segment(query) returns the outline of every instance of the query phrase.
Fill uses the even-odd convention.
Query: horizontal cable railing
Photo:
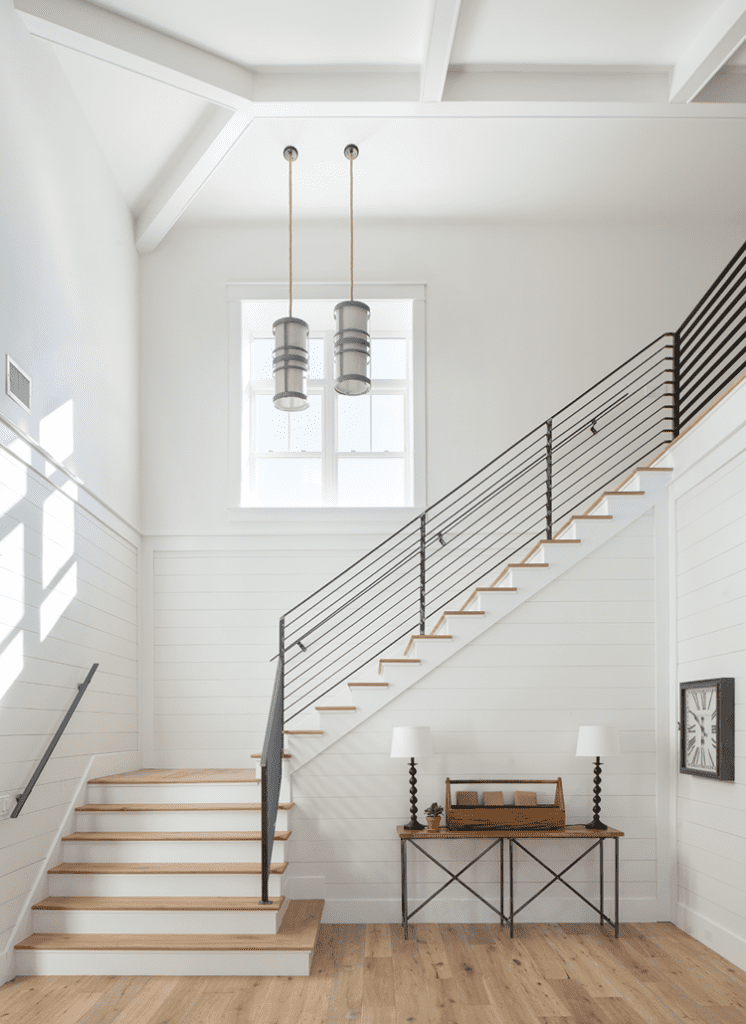
[[[684,322],[676,333],[678,356],[676,370],[679,398],[676,427],[677,434],[685,427],[729,384],[746,371],[746,243],[736,254]]]
[[[562,523],[605,490],[615,487],[628,472],[663,450],[726,386],[746,371],[746,249],[744,245],[676,332],[660,336],[534,429],[291,610],[281,619],[278,665],[262,760],[263,822],[263,896],[265,900],[282,765],[282,728],[407,636],[425,634],[443,612],[475,587],[495,585],[506,566],[525,557],[533,545],[552,537]],[[264,811],[265,789],[275,809]]]
[[[663,335],[536,428],[286,614],[283,619],[284,709],[287,724],[404,637],[425,633],[442,611],[472,587],[489,584],[507,563],[522,556],[537,541],[551,536],[561,517],[566,517],[625,472],[630,463],[654,453],[673,437],[673,336]]]

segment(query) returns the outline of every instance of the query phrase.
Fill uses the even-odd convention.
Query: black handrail
[[[425,633],[427,622],[465,592],[481,585],[543,538],[551,539],[559,524],[618,481],[625,472],[660,453],[727,385],[746,371],[746,243],[676,331],[661,335],[543,422],[286,613],[281,620],[278,665],[262,759],[262,899],[267,902],[268,880],[282,768],[282,738],[284,726],[405,636]]]
[[[269,897],[269,879],[282,775],[283,732],[282,728],[284,716],[283,708],[284,700],[284,659],[281,655],[276,670],[268,724],[261,759],[261,817],[262,829],[261,852],[262,865],[261,902],[266,905],[272,903]],[[284,618],[280,623],[280,650],[284,645]]]
[[[55,734],[23,793],[16,795],[17,803],[9,818],[17,818],[51,756],[67,725],[71,719],[95,673],[100,663],[94,663],[88,673],[83,683],[79,685],[77,694]]]

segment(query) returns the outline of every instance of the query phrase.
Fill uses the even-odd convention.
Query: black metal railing
[[[285,723],[291,721],[403,637],[426,632],[429,622],[465,591],[491,580],[501,567],[542,538],[551,537],[556,526],[624,472],[632,462],[652,455],[673,437],[673,336],[664,334],[536,428],[286,614],[282,619]]]
[[[278,665],[262,760],[263,806],[265,764],[271,770],[266,789],[275,809],[263,810],[263,863],[268,873],[282,765],[282,728],[406,636],[424,634],[443,610],[466,591],[490,584],[506,565],[524,556],[540,540],[551,537],[561,523],[603,491],[616,485],[626,472],[661,452],[728,384],[746,371],[746,248],[745,244],[677,331],[660,336],[515,443],[318,590],[288,611],[281,619]]]
[[[676,332],[678,362],[676,368],[679,399],[677,412],[676,435],[685,428],[726,387],[746,370],[746,244],[736,254]]]
[[[16,795],[16,805],[9,818],[17,818],[31,793],[73,715],[86,691],[99,665],[98,663],[94,663],[88,673],[83,683],[79,685],[78,692],[39,763],[23,793]]]
[[[261,903],[266,904],[271,902],[269,898],[269,880],[277,814],[279,802],[282,774],[283,732],[283,660],[282,654],[278,660],[267,728],[261,759],[261,813],[262,833],[261,846],[262,868],[262,886]],[[280,630],[280,650],[283,650],[282,624]]]

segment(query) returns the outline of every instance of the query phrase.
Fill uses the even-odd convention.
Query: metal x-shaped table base
[[[615,919],[613,920],[604,913],[604,881],[603,838],[599,839],[559,873],[555,872],[516,839],[508,838],[509,846],[509,891],[510,911],[508,916],[511,939],[514,935],[514,917],[558,880],[600,915],[600,922],[602,926],[607,922],[615,928],[615,938],[619,938],[619,838],[613,837],[615,846]],[[513,843],[517,846],[553,876],[542,888],[519,907],[514,909]],[[598,846],[600,850],[599,866],[600,906],[596,906],[565,880],[562,876],[593,851]]]
[[[419,845],[411,837],[401,837],[402,920],[405,940],[408,938],[408,921],[446,888],[455,881],[461,885],[499,916],[501,925],[508,920],[504,914],[503,855],[503,849],[504,837],[500,837],[484,849],[481,853],[455,874]],[[410,913],[408,909],[407,882],[407,856],[406,845],[407,841],[432,861],[449,876],[449,880]],[[461,879],[460,876],[498,844],[500,844],[500,906],[499,910]]]

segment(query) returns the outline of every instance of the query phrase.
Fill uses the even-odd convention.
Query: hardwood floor
[[[410,939],[405,942],[400,925],[322,925],[310,977],[280,978],[242,977],[181,978],[113,977],[20,977],[0,988],[0,1024],[335,1024],[351,1020],[366,1024],[744,1024],[746,1020],[746,974],[670,924],[622,925],[618,942],[594,925],[518,925],[512,942],[497,925],[418,925],[410,927]]]

